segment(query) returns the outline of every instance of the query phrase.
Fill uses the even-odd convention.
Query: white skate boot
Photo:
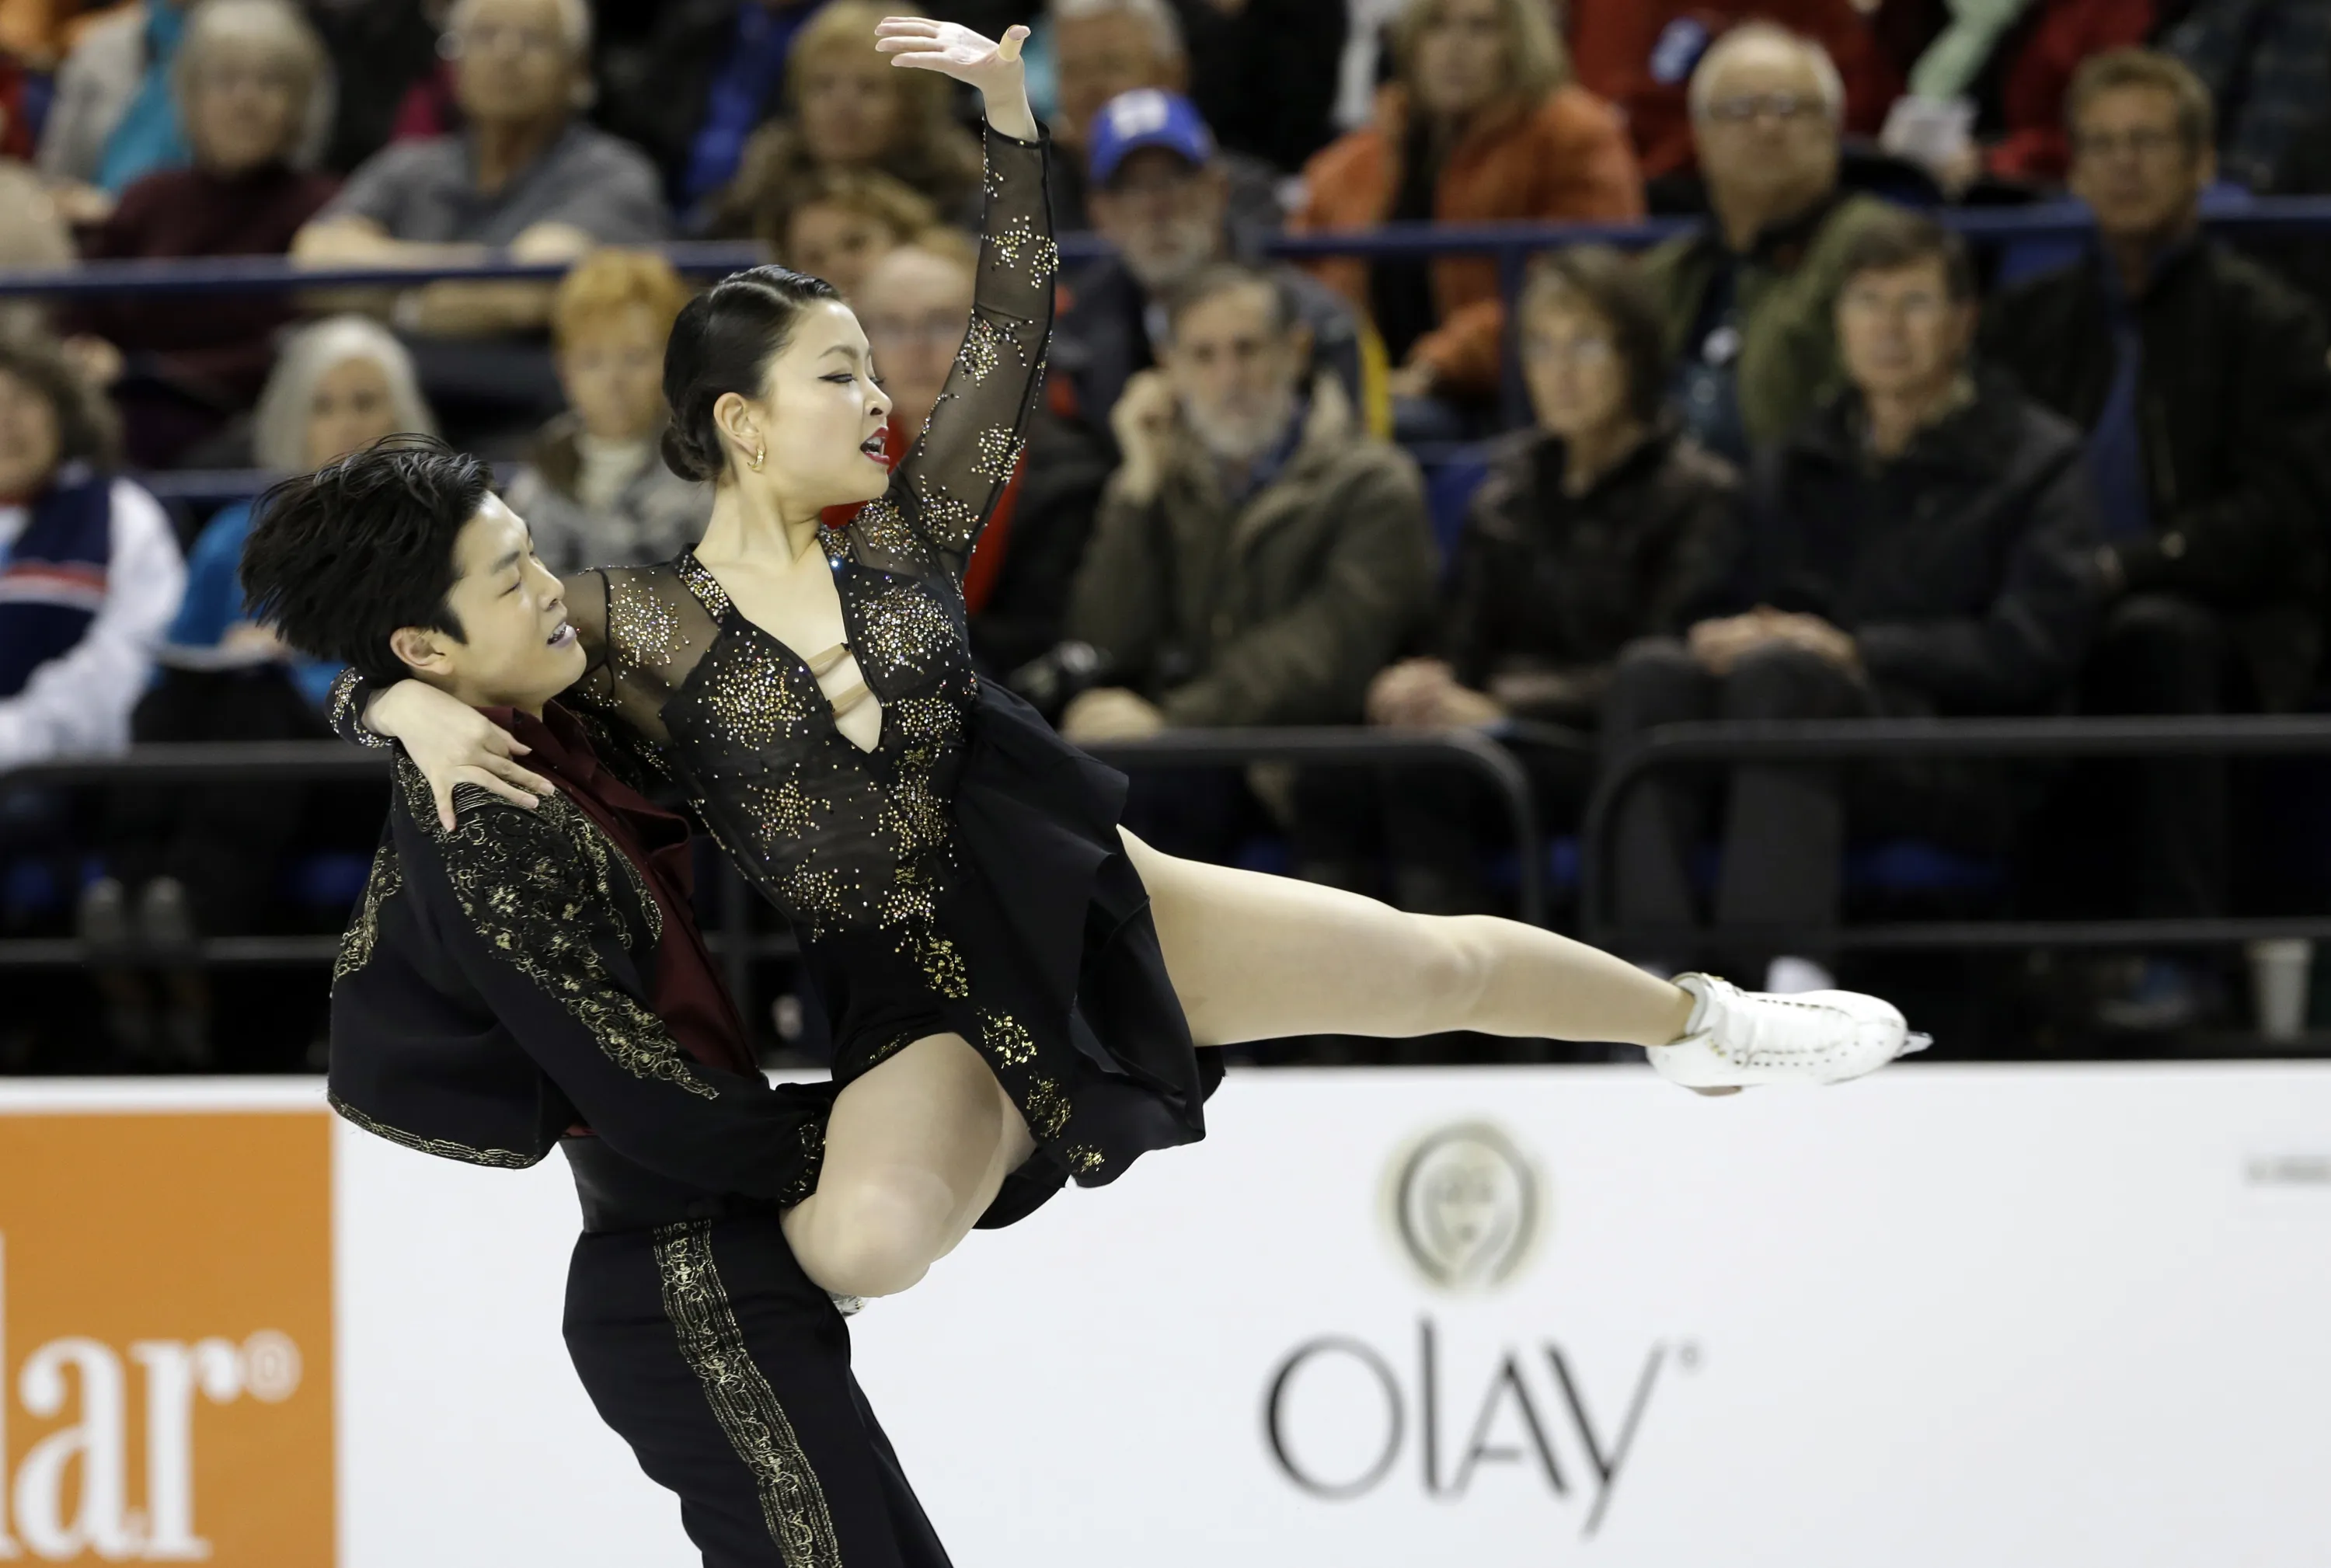
[[[1931,1043],[1928,1036],[1908,1031],[1901,1012],[1879,997],[1828,989],[1785,995],[1746,993],[1711,974],[1688,974],[1675,976],[1675,983],[1698,999],[1682,1037],[1669,1045],[1649,1048],[1651,1065],[1670,1081],[1703,1091],[1787,1082],[1833,1084],[1858,1078]]]

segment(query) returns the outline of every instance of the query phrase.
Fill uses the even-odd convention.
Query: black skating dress
[[[987,131],[985,229],[973,315],[962,349],[924,432],[881,498],[821,538],[839,591],[850,652],[882,712],[879,742],[870,753],[844,736],[820,679],[843,650],[793,650],[745,618],[692,554],[652,566],[590,570],[566,581],[567,603],[592,663],[562,702],[599,721],[603,753],[623,749],[674,784],[737,866],[795,926],[837,1049],[835,1077],[843,1085],[918,1037],[954,1031],[977,1049],[1023,1115],[1041,1151],[1007,1185],[981,1224],[1010,1223],[1072,1177],[1086,1186],[1108,1183],[1144,1152],[1203,1137],[1203,1100],[1220,1079],[1219,1052],[1195,1050],[1166,974],[1144,889],[1117,835],[1125,779],[1063,742],[1027,704],[973,671],[960,578],[982,526],[1014,468],[1041,388],[1058,268],[1045,193],[1044,147]],[[349,685],[339,714],[341,730],[359,739],[362,686]]]

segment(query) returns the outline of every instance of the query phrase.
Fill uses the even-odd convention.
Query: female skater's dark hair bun
[[[765,265],[728,275],[683,308],[671,331],[665,358],[662,386],[671,418],[660,445],[666,465],[681,479],[700,481],[716,480],[726,467],[723,443],[713,416],[714,404],[730,391],[749,398],[760,395],[769,360],[782,349],[801,310],[814,302],[840,299],[839,292],[825,280],[775,265]]]

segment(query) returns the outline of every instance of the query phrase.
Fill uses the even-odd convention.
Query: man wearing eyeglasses
[[[2296,709],[2311,696],[2320,650],[2326,518],[2331,518],[2331,387],[2324,327],[2314,307],[2266,269],[2198,233],[2199,198],[2216,175],[2210,95],[2182,62],[2146,50],[2096,55],[2076,74],[2068,97],[2073,192],[2094,211],[2099,244],[2092,257],[2026,283],[1993,302],[1984,347],[2038,399],[2083,428],[2105,537],[2095,560],[2108,602],[2083,695],[2087,711],[2133,715]],[[2230,818],[2222,762],[2194,757],[2121,765],[2108,794],[2130,812],[2108,863],[2129,879],[2118,906],[2147,917],[2194,917],[2227,912]],[[2109,1025],[2174,1028],[2191,1021],[2208,1000],[2204,975],[2181,962],[2157,957],[2117,983],[2099,1016]]]
[[[323,264],[391,266],[480,259],[497,247],[523,261],[556,261],[576,257],[594,244],[648,243],[667,237],[669,221],[656,169],[639,150],[581,122],[578,112],[591,101],[590,12],[584,0],[456,0],[442,45],[455,62],[455,90],[468,125],[461,134],[392,145],[360,166],[333,204],[298,234],[293,256]],[[548,312],[549,290],[542,286],[449,281],[409,290],[397,301],[397,327],[426,337],[473,337],[539,328]]]
[[[1754,447],[1778,441],[1841,384],[1832,318],[1841,259],[1856,233],[1886,210],[1882,203],[1837,188],[1844,91],[1836,69],[1820,45],[1767,23],[1734,27],[1710,46],[1690,79],[1691,125],[1712,216],[1707,227],[1659,246],[1645,258],[1645,271],[1661,301],[1676,369],[1673,394],[1684,423],[1704,445],[1742,463]]]

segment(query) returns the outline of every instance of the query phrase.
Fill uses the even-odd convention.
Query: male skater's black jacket
[[[388,827],[337,964],[331,1002],[329,1095],[335,1110],[368,1131],[423,1152],[492,1166],[531,1166],[568,1134],[595,1133],[610,1152],[686,1187],[785,1204],[813,1189],[830,1086],[771,1086],[755,1066],[733,1004],[720,986],[690,909],[688,826],[605,772],[576,719],[551,703],[542,720],[497,708],[488,714],[531,746],[526,764],[560,786],[531,811],[471,785],[456,789],[457,828],[445,832],[420,770],[398,752]]]

